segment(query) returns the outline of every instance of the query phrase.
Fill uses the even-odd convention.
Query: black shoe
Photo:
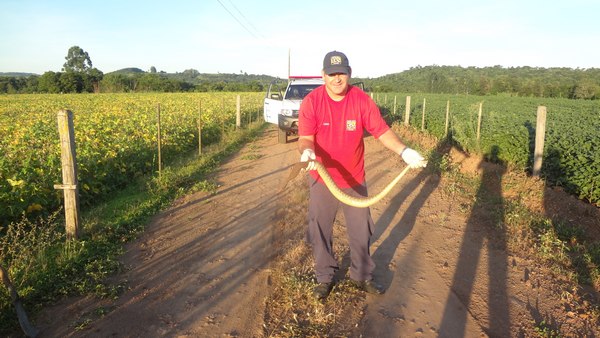
[[[319,283],[313,290],[313,294],[317,299],[322,300],[326,299],[333,287],[333,282],[328,282],[330,283]]]
[[[351,284],[358,289],[371,294],[381,295],[385,292],[383,287],[372,280],[363,281],[359,281],[351,280]]]

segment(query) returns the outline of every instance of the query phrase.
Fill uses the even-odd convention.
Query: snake
[[[369,197],[358,197],[352,196],[346,193],[339,188],[329,174],[325,166],[319,162],[313,161],[315,165],[316,169],[323,181],[334,197],[336,197],[340,202],[354,207],[365,208],[370,206],[376,203],[386,196],[408,171],[411,167],[407,166],[388,184],[377,194]],[[288,178],[281,187],[281,191],[286,185],[292,179],[302,170],[307,168],[310,161],[305,162],[299,162],[293,165],[290,171],[290,174]]]

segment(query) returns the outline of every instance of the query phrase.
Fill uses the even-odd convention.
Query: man
[[[313,291],[315,296],[321,300],[327,297],[333,286],[333,277],[338,265],[333,250],[333,225],[340,202],[330,193],[315,169],[314,161],[318,161],[324,165],[337,185],[349,195],[367,197],[364,167],[364,153],[363,130],[367,131],[405,161],[410,167],[424,167],[426,163],[419,153],[407,147],[389,127],[383,119],[377,106],[369,96],[357,87],[349,85],[351,70],[348,59],[342,52],[332,51],[324,57],[322,74],[325,84],[313,90],[302,102],[299,114],[299,137],[298,146],[302,162],[308,161],[310,195],[308,217],[307,241],[311,244],[315,261],[315,271],[318,284]],[[374,281],[372,275],[375,265],[370,256],[370,241],[374,225],[369,208],[358,208],[342,204],[351,253],[350,279],[353,284],[360,289],[369,293],[382,294],[384,289]]]

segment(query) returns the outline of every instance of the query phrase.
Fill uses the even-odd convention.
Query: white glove
[[[303,151],[301,155],[300,162],[309,162],[305,170],[316,170],[316,163],[315,165],[316,156],[313,149],[308,148]]]
[[[416,151],[410,148],[406,147],[401,153],[401,155],[402,159],[406,162],[409,167],[414,168],[424,167],[427,165],[427,161]]]

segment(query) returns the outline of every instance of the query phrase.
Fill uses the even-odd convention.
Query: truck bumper
[[[298,129],[298,118],[296,117],[291,117],[287,116],[279,115],[278,120],[278,124],[279,128],[283,130],[288,131],[295,133],[297,133]]]

